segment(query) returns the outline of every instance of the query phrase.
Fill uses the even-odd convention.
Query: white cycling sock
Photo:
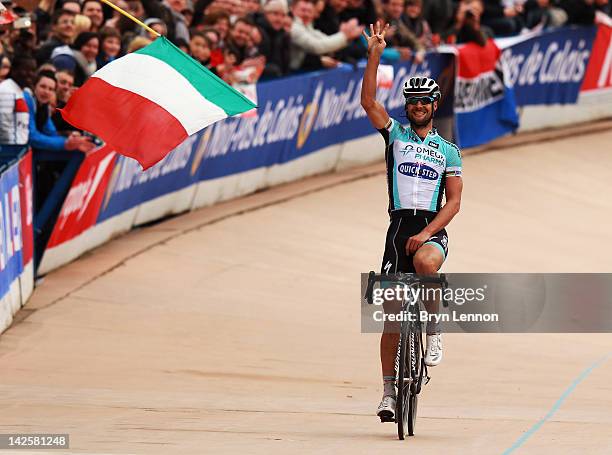
[[[383,383],[384,389],[383,396],[394,396],[396,395],[395,384],[395,377],[393,376],[383,376]]]

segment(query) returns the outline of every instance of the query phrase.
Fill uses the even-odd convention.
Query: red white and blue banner
[[[482,144],[514,131],[518,128],[519,121],[514,92],[508,81],[507,71],[500,57],[502,52],[491,38],[484,47],[471,43],[460,46],[458,50],[458,66],[455,90],[454,108],[456,120],[457,135],[456,139],[459,147],[470,147]]]

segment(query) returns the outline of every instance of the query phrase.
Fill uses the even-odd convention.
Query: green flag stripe
[[[242,94],[227,84],[194,59],[183,52],[164,36],[157,38],[153,43],[135,52],[159,59],[175,69],[205,98],[221,108],[230,116],[243,113],[257,106]],[[161,91],[166,87],[160,87]]]

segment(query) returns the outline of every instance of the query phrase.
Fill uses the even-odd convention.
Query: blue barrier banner
[[[21,208],[19,184],[19,164],[16,162],[6,169],[0,176],[0,293],[0,297],[4,296],[9,290],[12,282],[19,277],[23,270],[22,246],[23,244],[21,214]]]
[[[202,149],[204,157],[199,178],[203,180],[216,178],[266,166],[284,163],[334,144],[372,134],[374,130],[360,104],[360,94],[363,71],[362,67],[355,70],[340,69],[258,84],[257,91],[259,109],[256,117],[237,117],[218,122],[204,133],[206,142]],[[378,98],[392,116],[406,124],[402,90],[405,79],[414,74],[427,75],[438,79],[448,95],[438,111],[438,118],[452,120],[452,90],[454,78],[454,56],[450,54],[431,54],[422,65],[394,64],[394,77],[390,88],[378,90]]]
[[[511,44],[503,50],[502,57],[506,67],[509,81],[514,86],[516,101],[519,106],[560,104],[575,103],[587,68],[597,28],[593,27],[567,28],[560,29],[525,39]]]

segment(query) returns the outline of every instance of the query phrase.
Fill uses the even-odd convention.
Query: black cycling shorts
[[[414,254],[408,255],[406,252],[406,246],[408,239],[412,236],[417,234],[423,230],[435,216],[436,212],[418,211],[415,215],[413,210],[400,210],[392,213],[391,220],[387,233],[384,254],[381,269],[381,273],[394,273],[398,272],[411,273],[416,273],[413,262]],[[448,254],[448,238],[446,230],[442,229],[427,240],[424,244],[431,244],[437,247],[442,253],[445,261]]]

